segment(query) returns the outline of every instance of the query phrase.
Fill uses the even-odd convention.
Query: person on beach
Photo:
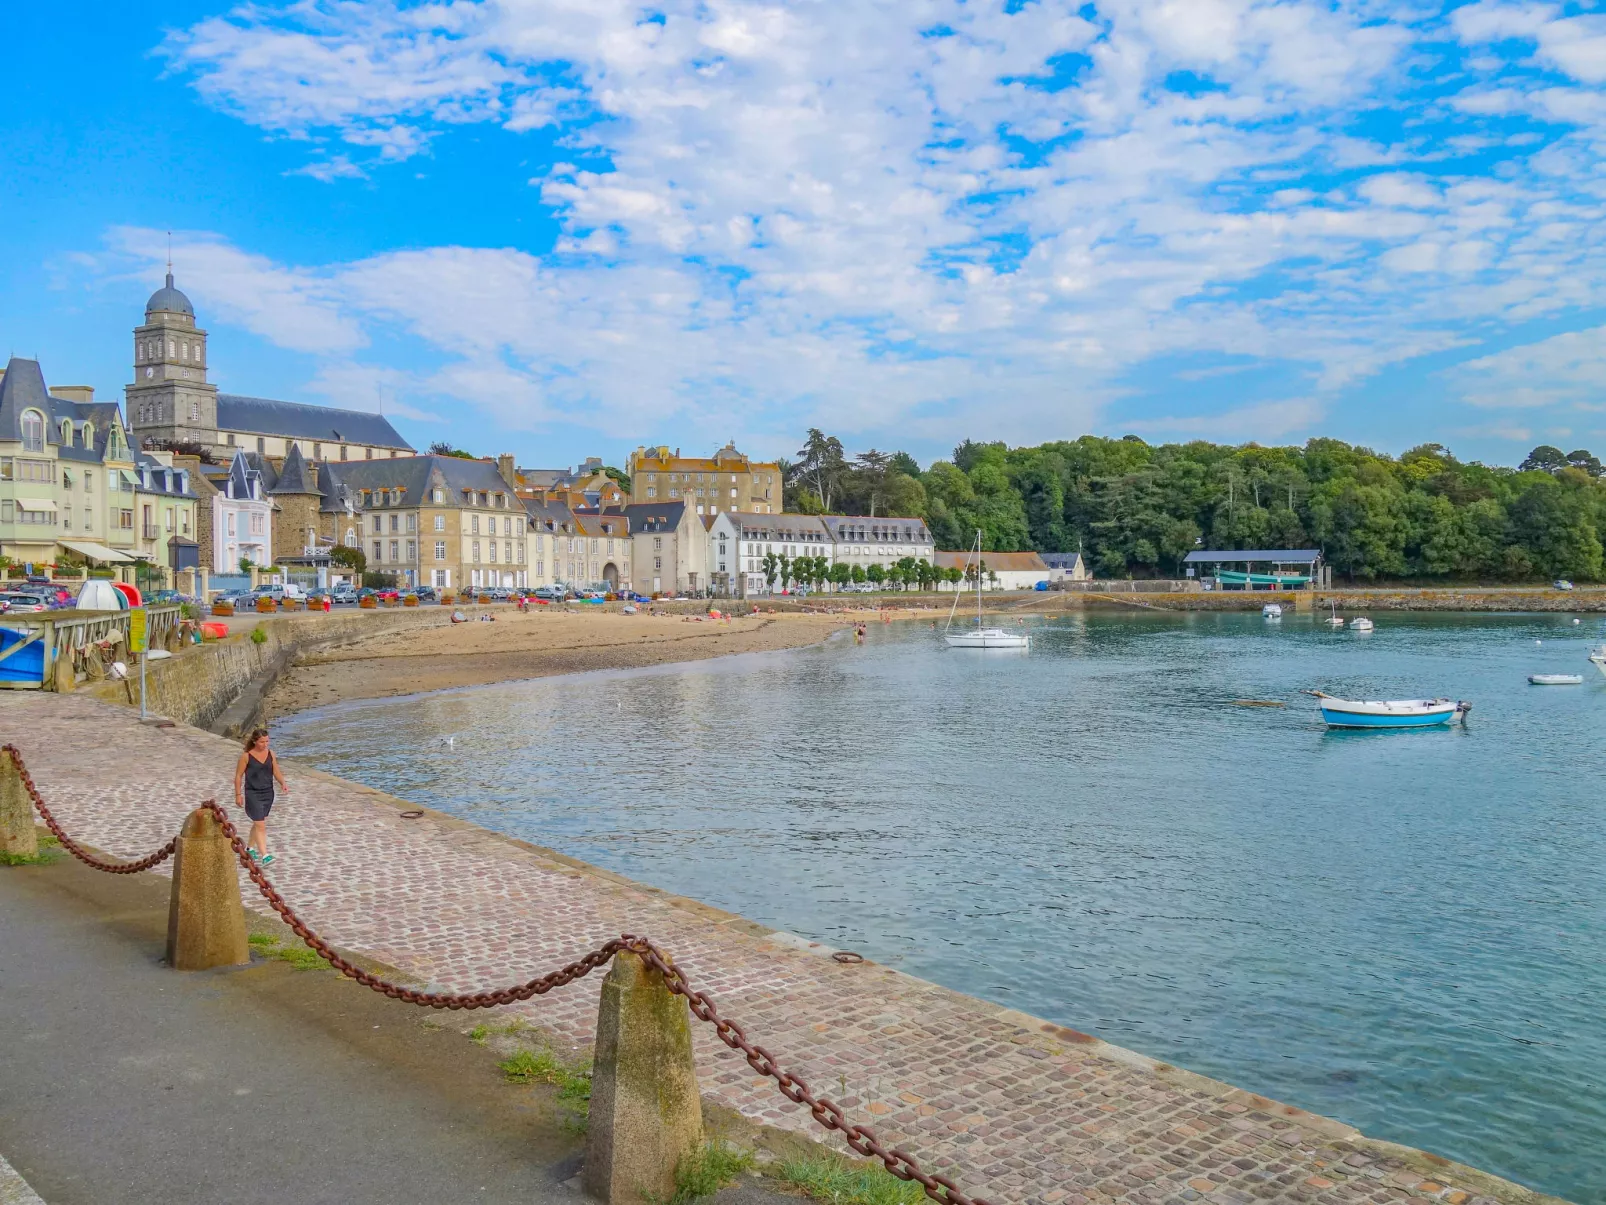
[[[252,822],[248,839],[248,852],[253,861],[262,866],[270,865],[275,857],[267,850],[266,823],[275,799],[274,784],[287,793],[288,788],[269,746],[269,732],[263,728],[255,728],[248,737],[236,767],[235,782],[236,805],[243,808]]]

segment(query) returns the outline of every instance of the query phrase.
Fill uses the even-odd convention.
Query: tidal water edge
[[[1371,635],[1332,631],[1304,616],[1120,614],[1035,622],[1027,655],[950,651],[923,622],[874,628],[867,643],[511,684],[325,708],[280,721],[274,739],[283,754],[789,931],[797,932],[1355,1125],[1368,1134],[1436,1151],[1586,1205],[1606,1205],[1606,903],[1605,680],[1584,659],[1601,621],[1560,616],[1381,615]],[[1466,728],[1396,733],[1328,733],[1302,688],[1364,698],[1446,695],[1475,703]],[[1583,687],[1529,687],[1531,672],[1584,672]]]

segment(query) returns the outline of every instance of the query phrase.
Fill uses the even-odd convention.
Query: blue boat
[[[1463,718],[1471,707],[1470,703],[1445,698],[1383,701],[1355,701],[1339,699],[1319,691],[1309,691],[1319,702],[1323,719],[1331,727],[1375,729],[1416,728],[1445,725]]]

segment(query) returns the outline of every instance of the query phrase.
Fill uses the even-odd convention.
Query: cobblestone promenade
[[[391,797],[287,763],[291,793],[273,813],[274,881],[309,922],[339,947],[374,957],[436,987],[457,990],[501,986],[554,967],[624,931],[650,935],[758,1041],[820,1092],[838,1097],[851,1116],[998,1205],[1288,1201],[1330,1205],[1428,1199],[1459,1205],[1538,1201],[1532,1194],[1441,1160],[1367,1141],[1350,1129],[872,964],[839,965],[804,942],[432,813],[405,821]],[[0,694],[0,738],[20,746],[43,795],[70,832],[114,855],[145,854],[174,834],[186,812],[208,796],[232,804],[231,776],[239,745],[190,728],[142,728],[131,711],[76,697],[5,691]],[[699,1025],[698,1054],[704,1093],[756,1120],[802,1132],[816,1132],[808,1118]],[[600,974],[511,1010],[576,1047],[590,1043]]]

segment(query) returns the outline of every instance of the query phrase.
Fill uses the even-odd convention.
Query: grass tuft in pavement
[[[38,851],[34,856],[9,853],[0,853],[0,866],[12,866],[43,865],[52,863],[64,856],[58,840],[53,835],[45,834],[37,838]]]
[[[592,1083],[591,1067],[581,1064],[569,1064],[560,1059],[549,1049],[536,1050],[520,1049],[498,1064],[508,1082],[528,1084],[543,1083],[556,1085],[559,1104],[570,1114],[577,1127],[582,1127],[588,1115]]]
[[[285,946],[280,944],[279,938],[271,934],[255,933],[249,935],[248,941],[252,948],[262,955],[284,961],[299,970],[310,970],[328,966],[327,961],[309,947],[303,945]]]
[[[837,1205],[915,1205],[926,1197],[919,1185],[897,1179],[879,1166],[850,1164],[826,1155],[811,1155],[784,1160],[773,1169],[773,1176],[797,1187],[811,1197]]]
[[[711,1142],[677,1166],[675,1179],[676,1187],[669,1205],[688,1205],[692,1202],[712,1196],[753,1165],[753,1155],[722,1142]]]

